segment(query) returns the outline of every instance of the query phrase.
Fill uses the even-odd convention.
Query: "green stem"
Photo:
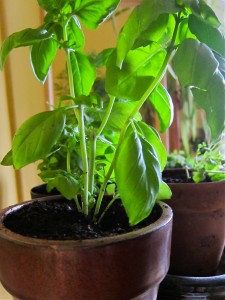
[[[168,49],[167,54],[163,63],[157,75],[154,79],[151,84],[138,102],[136,106],[131,113],[127,119],[122,130],[121,131],[119,140],[117,145],[117,149],[116,151],[110,167],[103,183],[100,189],[100,192],[97,201],[94,214],[94,218],[96,219],[99,212],[102,201],[107,184],[114,169],[115,162],[117,158],[118,154],[118,150],[124,138],[124,136],[129,125],[131,121],[138,112],[146,100],[150,95],[162,79],[166,72],[168,65],[168,63],[173,55],[175,42],[177,33],[180,20],[180,19],[179,15],[176,20],[176,24],[174,30],[173,35],[170,46]]]
[[[82,198],[83,208],[83,212],[87,217],[88,213],[88,162],[86,144],[85,126],[84,123],[84,107],[81,105],[79,105],[78,108],[74,108],[74,112],[78,122],[78,124],[80,135],[80,148],[82,160],[84,187]],[[69,83],[71,95],[74,99],[76,97],[75,93],[73,77],[71,58],[71,50],[67,48],[66,51],[67,64],[68,76]],[[66,23],[64,27],[64,41],[66,42],[68,38],[66,28]]]
[[[99,128],[96,134],[94,134],[94,132],[91,133],[90,138],[90,153],[89,172],[89,191],[92,195],[93,192],[94,182],[94,165],[96,154],[96,146],[97,140],[101,134],[105,127],[107,123],[111,113],[113,106],[115,102],[115,97],[110,97],[106,112],[104,115],[103,119]]]
[[[88,172],[89,174],[88,167],[88,160],[87,156],[86,139],[85,131],[84,116],[84,108],[82,104],[80,107],[80,119],[78,122],[79,126],[80,138],[80,146],[82,162],[83,172],[83,180],[84,186],[82,202],[83,202],[83,212],[87,217],[88,213]]]
[[[111,113],[115,100],[115,97],[110,97],[108,106],[105,114],[101,124],[97,132],[96,136],[99,137],[104,129],[107,123]]]
[[[96,150],[96,146],[97,140],[96,135],[94,131],[95,130],[92,130],[90,136],[90,147],[89,164],[89,191],[92,196],[94,189],[94,170],[95,164]]]
[[[67,148],[67,172],[71,174],[71,157],[70,152]]]

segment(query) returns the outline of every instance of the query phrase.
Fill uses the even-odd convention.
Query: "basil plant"
[[[171,61],[178,77],[183,86],[190,86],[196,103],[204,109],[213,139],[218,140],[224,128],[225,113],[224,109],[225,97],[225,85],[224,81],[225,63],[224,37],[220,31],[220,22],[210,7],[202,0],[145,0],[133,9],[118,36],[115,48],[105,49],[92,60],[84,50],[85,38],[82,28],[94,30],[114,12],[119,4],[120,0],[37,0],[40,7],[46,11],[44,22],[40,27],[33,29],[29,28],[12,34],[3,42],[0,55],[0,67],[2,68],[9,53],[15,48],[29,46],[31,66],[35,76],[41,83],[45,82],[50,67],[55,58],[57,51],[64,51],[66,57],[70,94],[60,96],[59,105],[52,110],[36,114],[23,123],[15,134],[12,143],[12,150],[3,158],[2,165],[13,165],[16,170],[38,160],[49,161],[41,170],[40,176],[48,185],[49,190],[55,187],[67,198],[75,201],[79,212],[98,221],[102,201],[106,192],[113,196],[108,206],[120,198],[132,226],[148,217],[157,200],[171,197],[171,193],[168,187],[162,180],[161,175],[167,160],[167,153],[158,133],[155,129],[142,121],[139,110],[146,101],[150,101],[159,119],[161,132],[165,132],[173,120],[173,105],[169,94],[161,82]],[[104,98],[93,88],[96,78],[96,68],[103,68],[105,72],[105,93]],[[57,168],[49,168],[55,162],[60,153],[63,154],[63,164],[57,163]]]

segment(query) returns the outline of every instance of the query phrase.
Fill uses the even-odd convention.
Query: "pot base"
[[[225,300],[225,252],[224,252],[220,265],[215,276],[201,277],[196,277],[180,276],[172,275],[168,274],[165,278],[160,285],[159,292],[157,300],[179,300],[183,299],[188,300],[195,300],[199,299],[210,300]]]

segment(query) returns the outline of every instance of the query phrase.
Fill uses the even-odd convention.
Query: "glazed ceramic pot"
[[[166,201],[172,208],[174,215],[171,252],[171,260],[169,273],[174,275],[193,276],[214,276],[220,262],[225,244],[225,181],[219,181],[217,182],[189,183],[170,183],[169,185],[172,191],[172,199]]]
[[[3,223],[5,216],[19,209],[24,205],[29,205],[30,201],[19,205],[13,206],[4,210],[0,215],[0,281],[9,293],[21,300],[38,300],[42,299],[61,300],[103,300],[156,299],[159,285],[165,276],[169,267],[170,249],[172,225],[172,211],[168,205],[160,203],[162,213],[160,218],[152,224],[144,228],[128,233],[110,237],[79,241],[58,241],[37,239],[23,236],[15,233],[6,228]],[[37,201],[46,201],[45,197]]]

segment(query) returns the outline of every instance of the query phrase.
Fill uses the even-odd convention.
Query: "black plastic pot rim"
[[[206,286],[211,286],[216,283],[217,286],[224,286],[225,284],[225,274],[212,276],[204,277],[196,277],[182,276],[167,274],[166,278],[166,282],[169,284],[170,283],[178,282],[179,279],[179,284],[181,284],[187,286],[201,286],[199,285]]]

